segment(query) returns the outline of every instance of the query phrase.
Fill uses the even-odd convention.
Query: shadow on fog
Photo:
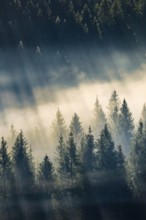
[[[60,50],[49,48],[39,48],[38,52],[34,47],[33,49],[21,48],[9,51],[1,51],[0,58],[0,72],[1,70],[0,79],[1,107],[2,109],[12,107],[13,105],[20,108],[28,105],[35,106],[35,101],[34,94],[35,88],[44,88],[46,87],[50,89],[50,94],[47,94],[47,97],[41,97],[46,101],[55,101],[55,95],[53,91],[57,88],[60,89],[77,87],[80,83],[97,81],[106,82],[110,82],[114,80],[122,81],[124,73],[130,74],[141,66],[145,61],[145,52],[141,50],[141,51],[119,52],[112,49],[100,49],[91,47],[81,48],[73,47],[75,48],[61,48]]]

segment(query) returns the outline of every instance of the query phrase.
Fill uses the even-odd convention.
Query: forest
[[[0,48],[15,48],[18,46],[18,42],[21,41],[28,47],[54,45],[60,45],[81,44],[84,42],[91,44],[97,43],[97,45],[108,45],[127,48],[136,46],[137,45],[141,47],[145,40],[146,34],[145,30],[146,20],[146,0],[77,0],[79,1],[73,0],[1,0],[0,5],[0,34],[1,38],[0,43]]]
[[[138,124],[136,125],[132,114],[125,99],[121,103],[117,91],[113,91],[108,104],[108,115],[105,114],[101,105],[97,97],[94,107],[94,118],[86,133],[76,112],[73,116],[69,128],[67,128],[64,117],[58,108],[56,116],[52,124],[52,128],[54,133],[54,141],[56,144],[54,151],[54,157],[50,159],[49,150],[44,156],[43,160],[38,164],[33,155],[33,146],[29,145],[22,130],[17,134],[13,126],[11,130],[11,143],[12,147],[11,149],[4,137],[1,138],[0,153],[0,220],[19,220],[23,219],[28,220],[43,220],[54,219],[58,220],[73,219],[81,220],[98,219],[104,220],[109,219],[115,220],[138,219],[145,219],[146,213],[145,207],[146,199],[146,189],[145,185],[146,177],[146,104],[144,104]]]

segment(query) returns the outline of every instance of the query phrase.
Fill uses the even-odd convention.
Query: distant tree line
[[[137,42],[145,39],[145,32],[144,28],[146,24],[145,22],[146,14],[146,0],[95,0],[67,0],[42,0],[44,1],[36,0],[1,0],[0,5],[0,31],[1,39],[0,46],[16,47],[19,41],[23,42],[28,46],[33,46],[50,44],[55,43],[69,43],[87,41],[91,42],[91,40],[97,42],[102,40],[105,43],[107,43],[115,41],[116,44],[123,42],[128,46],[128,43],[137,43]]]
[[[75,113],[73,117],[68,132],[65,123],[65,122],[60,110],[57,111],[56,118],[53,123],[54,135],[58,139],[53,163],[46,153],[43,160],[39,165],[33,160],[32,149],[28,144],[22,131],[16,136],[11,152],[8,151],[7,143],[3,137],[1,138],[0,153],[0,220],[23,219],[52,219],[105,219],[103,213],[106,213],[109,219],[144,219],[145,215],[146,177],[146,109],[144,105],[140,121],[135,131],[132,115],[125,99],[121,105],[118,95],[115,90],[111,96],[108,107],[109,113],[107,119],[98,100],[96,98],[93,123],[94,131],[90,126],[87,133],[84,132],[78,115]],[[11,128],[13,139],[16,134],[13,125]]]

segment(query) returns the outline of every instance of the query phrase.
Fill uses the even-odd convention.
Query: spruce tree
[[[143,123],[144,122],[140,121],[136,136],[132,147],[131,150],[131,151],[128,164],[128,178],[130,185],[132,189],[135,193],[136,195],[142,197],[140,198],[145,198],[146,194],[145,184],[146,180],[146,132],[144,129]]]
[[[10,132],[8,142],[9,146],[11,146],[11,148],[14,144],[16,137],[16,130],[13,124],[12,124],[10,128]]]
[[[116,91],[114,90],[109,101],[108,110],[109,111],[108,118],[108,123],[112,136],[113,139],[116,145],[120,144],[119,143],[119,129],[118,131],[119,123],[119,114],[120,102],[119,97]]]
[[[108,129],[107,125],[105,125],[105,126],[101,133],[97,143],[97,169],[100,170],[116,170],[117,168],[117,154],[115,148],[114,141],[113,143],[112,137]]]
[[[12,169],[12,165],[11,161],[10,156],[7,150],[7,143],[2,136],[0,151],[0,175],[1,179],[0,183],[1,187],[0,186],[1,195],[2,193],[4,200],[11,192],[11,190],[13,186],[13,178]]]
[[[31,169],[31,165],[28,152],[27,149],[27,143],[25,139],[22,130],[18,135],[14,144],[12,153],[13,159],[14,170],[15,180],[18,191],[18,193],[25,193],[30,191],[34,185],[34,179],[33,170]]]
[[[144,104],[141,115],[141,117],[145,130],[146,128],[146,104]]]
[[[58,145],[56,149],[55,155],[55,159],[57,168],[58,175],[59,177],[59,181],[60,179],[62,183],[63,182],[63,178],[64,180],[67,172],[68,166],[68,159],[66,151],[67,151],[66,146],[64,142],[63,136],[61,135],[59,139],[59,141]]]
[[[120,145],[118,145],[117,154],[117,169],[120,171],[125,172],[125,157],[122,150],[122,146]]]
[[[94,110],[93,125],[94,133],[96,137],[98,137],[101,131],[104,127],[104,126],[106,123],[106,117],[103,111],[102,107],[99,102],[98,98],[96,98],[96,101],[94,106]]]
[[[72,118],[72,120],[70,126],[70,130],[73,134],[75,142],[78,143],[81,141],[81,138],[83,134],[83,129],[78,115],[75,113]]]
[[[43,160],[40,164],[39,171],[39,179],[41,188],[43,188],[43,190],[47,193],[51,190],[52,190],[54,178],[54,172],[53,174],[54,170],[53,165],[50,160],[48,156],[46,155]]]
[[[130,149],[130,145],[133,134],[134,124],[132,116],[132,114],[129,109],[127,103],[125,99],[124,98],[122,105],[121,110],[120,108],[119,121],[119,127],[120,141],[120,145],[121,143],[123,147],[123,151],[125,154],[129,154]]]
[[[83,164],[83,167],[84,171],[88,173],[88,172],[92,172],[95,168],[95,158],[94,149],[95,151],[94,136],[92,135],[92,131],[90,126],[89,129],[88,134],[86,134],[84,142],[83,157],[82,155],[83,161],[82,160]]]
[[[67,143],[67,153],[66,151],[67,155],[66,155],[68,158],[68,167],[67,171],[70,179],[71,181],[71,185],[75,182],[78,172],[78,168],[79,162],[78,160],[77,149],[76,145],[74,141],[74,137],[72,131],[69,135],[69,137]]]
[[[67,134],[67,130],[66,126],[65,121],[62,114],[60,110],[58,108],[57,114],[56,112],[56,117],[52,124],[52,126],[51,126],[53,130],[53,135],[55,139],[56,143],[58,140],[58,139],[61,135],[66,139]]]

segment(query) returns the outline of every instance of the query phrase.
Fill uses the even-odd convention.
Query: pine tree
[[[122,146],[120,145],[118,145],[117,154],[117,169],[120,171],[125,172],[125,157],[122,150]]]
[[[109,101],[108,109],[109,113],[108,118],[108,123],[112,136],[113,139],[116,145],[119,144],[119,134],[118,130],[119,124],[119,112],[120,102],[119,97],[116,91],[114,90]]]
[[[34,178],[33,171],[31,168],[31,164],[29,159],[29,155],[27,151],[27,143],[23,135],[23,134],[22,130],[18,135],[14,144],[12,154],[13,158],[14,170],[15,180],[18,191],[18,193],[25,193],[32,189],[32,188],[34,185]]]
[[[84,149],[82,159],[83,157],[83,168],[85,172],[92,172],[95,168],[95,160],[94,149],[95,151],[94,136],[92,135],[92,131],[90,126],[89,129],[88,133],[85,137],[84,144]]]
[[[106,123],[106,117],[103,111],[102,107],[99,102],[98,98],[96,98],[96,101],[94,107],[94,114],[93,123],[94,133],[96,136],[97,137],[98,137],[101,131],[104,127],[104,126]]]
[[[145,130],[146,128],[146,104],[144,104],[141,115],[141,117]]]
[[[10,141],[9,141],[12,146],[13,146],[14,143],[16,138],[16,131],[14,125],[12,123],[10,130]]]
[[[54,172],[53,174],[54,170],[53,165],[50,160],[48,156],[46,155],[43,160],[40,164],[39,173],[39,179],[41,188],[43,188],[43,190],[47,193],[52,190],[53,186],[54,176]]]
[[[0,175],[1,179],[0,183],[1,187],[0,188],[2,190],[0,190],[2,194],[4,199],[5,199],[7,195],[9,195],[10,192],[13,185],[13,178],[12,169],[12,165],[11,161],[10,156],[7,151],[7,143],[2,136],[0,151]]]
[[[146,180],[146,132],[144,129],[143,123],[144,122],[140,121],[136,136],[132,147],[129,159],[128,166],[128,177],[129,183],[132,189],[135,193],[137,195],[141,197],[142,198],[144,198],[146,194],[145,184]]]
[[[119,128],[120,140],[120,144],[122,144],[123,148],[123,152],[126,154],[128,154],[130,150],[130,145],[133,134],[134,124],[132,116],[132,114],[129,109],[127,103],[125,99],[124,98],[122,106],[120,110],[119,119]]]
[[[78,143],[80,142],[83,134],[83,129],[78,115],[77,116],[76,112],[72,118],[72,120],[70,126],[70,130],[73,134],[75,142]]]
[[[69,138],[67,142],[67,155],[66,155],[68,158],[68,170],[67,170],[69,177],[71,181],[71,187],[72,185],[75,181],[78,173],[77,174],[79,162],[78,160],[77,149],[76,145],[74,141],[74,137],[72,131],[69,135]]]
[[[52,124],[52,126],[51,126],[53,130],[53,135],[56,141],[58,141],[58,139],[61,135],[66,139],[67,134],[67,130],[64,118],[63,118],[62,114],[58,108],[57,114],[56,112],[56,117]]]
[[[101,133],[97,143],[97,169],[100,170],[116,170],[117,168],[117,154],[115,150],[115,146],[110,133],[106,124],[105,126]]]
[[[56,150],[55,161],[56,159],[57,171],[59,176],[59,180],[60,178],[62,182],[65,177],[66,171],[67,173],[66,162],[66,146],[64,142],[63,136],[61,135],[59,139],[59,143]]]

